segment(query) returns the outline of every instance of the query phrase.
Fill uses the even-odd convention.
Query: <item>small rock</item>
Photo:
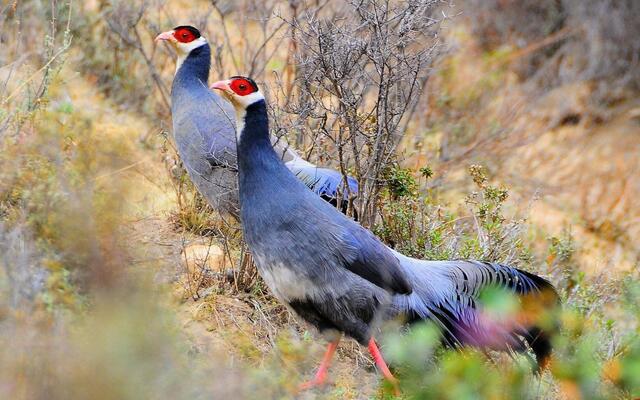
[[[182,252],[183,261],[185,260],[187,269],[190,274],[199,274],[205,272],[220,272],[224,271],[224,253],[222,249],[215,245],[193,244],[184,248]]]

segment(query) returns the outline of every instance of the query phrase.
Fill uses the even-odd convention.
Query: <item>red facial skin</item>
[[[196,39],[196,37],[192,32],[185,28],[181,28],[181,29],[176,30],[173,35],[177,41],[181,42],[182,43],[189,43]]]
[[[256,92],[256,90],[250,82],[245,79],[239,78],[232,80],[229,86],[231,90],[240,96],[245,96],[250,94]]]

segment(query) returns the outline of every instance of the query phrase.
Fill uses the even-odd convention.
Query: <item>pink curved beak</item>
[[[171,31],[167,31],[159,34],[155,39],[156,42],[163,41],[173,41],[174,39],[174,35],[173,37],[174,32],[172,29]]]
[[[228,80],[222,80],[216,82],[211,85],[211,89],[215,89],[219,90],[226,91],[230,90],[230,85],[229,87],[230,81]]]

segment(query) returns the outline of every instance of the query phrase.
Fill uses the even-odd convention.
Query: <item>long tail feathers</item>
[[[454,347],[461,345],[468,345],[498,349],[514,348],[520,351],[526,350],[521,340],[526,342],[533,351],[537,360],[537,371],[545,367],[551,353],[551,344],[549,334],[539,327],[538,319],[549,310],[559,305],[559,298],[552,284],[537,275],[499,264],[470,261],[425,261],[409,258],[395,252],[405,273],[413,285],[413,293],[409,296],[394,296],[393,313],[404,315],[410,323],[422,320],[431,320],[443,329],[443,339],[445,343]],[[516,321],[496,321],[486,317],[479,307],[479,296],[482,289],[489,286],[499,286],[519,297],[522,308]]]

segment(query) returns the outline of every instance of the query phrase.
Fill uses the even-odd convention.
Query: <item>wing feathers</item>
[[[412,289],[411,285],[400,267],[399,260],[367,230],[357,226],[357,228],[345,233],[343,237],[343,242],[352,250],[349,255],[345,258],[344,266],[353,273],[394,294],[400,294],[407,295],[411,293]]]
[[[347,176],[347,185],[344,184],[344,180],[342,174],[337,171],[327,168],[320,168],[299,158],[295,158],[285,164],[291,171],[313,191],[317,194],[333,198],[336,198],[342,195],[346,197],[347,193],[346,187],[348,187],[350,197],[355,197],[358,192],[358,183],[353,177]]]

